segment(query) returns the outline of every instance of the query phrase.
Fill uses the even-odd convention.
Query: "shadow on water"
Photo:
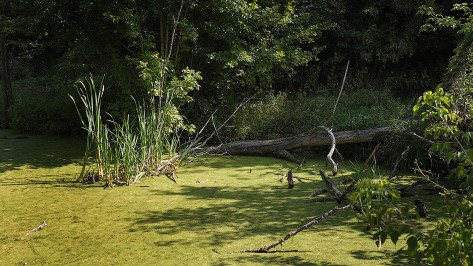
[[[18,135],[10,130],[0,130],[0,174],[8,171],[12,171],[26,166],[28,169],[51,168],[59,167],[73,163],[78,162],[83,151],[83,140],[79,138],[75,138],[38,136],[30,136]]]
[[[149,190],[155,197],[186,198],[187,204],[180,204],[163,210],[147,211],[137,211],[138,218],[130,220],[130,231],[153,231],[160,235],[165,235],[171,237],[173,241],[157,241],[156,246],[190,245],[195,244],[195,238],[186,238],[178,237],[179,233],[186,232],[192,235],[201,234],[205,236],[198,239],[199,246],[210,249],[217,247],[226,249],[237,241],[263,236],[272,240],[268,242],[251,243],[239,249],[258,248],[275,241],[289,232],[294,230],[337,205],[337,202],[319,203],[313,204],[304,202],[316,186],[326,186],[323,182],[297,183],[295,188],[291,190],[281,183],[234,187],[229,185],[181,185],[178,190],[167,189],[155,190]],[[229,262],[247,264],[252,263],[298,265],[332,265],[334,263],[319,261],[315,264],[304,258],[302,254],[313,252],[312,249],[288,250],[279,251],[275,249],[265,254],[255,254],[247,253],[232,255],[227,253],[239,250],[217,250],[223,254],[221,262],[213,265],[223,265]],[[368,238],[372,235],[366,231],[366,225],[359,220],[360,216],[354,210],[346,210],[335,214],[308,230],[314,230],[322,237],[332,237],[334,230],[342,233],[348,230],[352,237]],[[205,166],[216,169],[228,168],[245,171],[250,168],[261,168],[266,167],[251,157],[240,157],[237,162],[230,159],[211,161]],[[387,251],[374,251],[366,252],[362,251],[363,247],[356,246],[350,255],[354,258],[374,263],[381,258],[386,259]],[[289,169],[295,165],[277,160],[272,169],[281,165],[281,169]],[[401,262],[407,262],[401,253],[394,257]],[[338,204],[338,207],[349,203],[346,202]],[[200,202],[199,206],[194,206],[194,202]],[[231,172],[228,177],[233,177]]]
[[[287,254],[275,256],[275,252],[270,252],[265,254],[262,253],[258,254],[253,254],[244,256],[226,255],[222,256],[221,261],[211,264],[212,265],[228,265],[230,261],[232,265],[233,264],[237,264],[248,265],[254,264],[275,265],[334,265],[333,263],[325,262],[318,261],[317,263],[311,262],[299,256],[293,255],[287,255]]]
[[[155,197],[178,198],[186,200],[176,203],[170,203],[170,207],[149,211],[136,211],[137,218],[128,219],[131,232],[140,231],[151,231],[176,238],[154,242],[155,246],[170,246],[198,244],[212,252],[211,249],[217,247],[224,249],[239,240],[244,241],[255,236],[263,236],[274,241],[327,211],[337,204],[333,202],[312,204],[307,204],[303,202],[316,186],[325,187],[325,183],[312,181],[297,184],[293,190],[285,189],[288,185],[275,182],[279,177],[274,175],[269,183],[250,186],[238,186],[238,181],[251,180],[254,176],[243,174],[265,169],[278,173],[297,168],[297,165],[281,160],[262,160],[248,157],[227,157],[221,160],[202,160],[202,168],[192,167],[191,173],[206,175],[206,171],[221,169],[235,169],[224,177],[232,181],[227,185],[206,183],[191,185],[179,185],[178,189],[173,188],[151,189],[145,191]],[[69,178],[53,180],[40,180],[33,177],[15,177],[5,182],[1,174],[23,168],[36,169],[42,168],[51,169],[67,165],[78,161],[83,153],[83,140],[79,139],[34,136],[18,139],[10,131],[0,130],[0,183],[10,185],[23,185],[74,186]],[[315,263],[307,260],[304,255],[315,251],[311,249],[302,249],[279,250],[275,249],[266,254],[245,254],[231,255],[227,253],[236,250],[219,250],[223,255],[214,265],[225,265],[229,262],[245,264],[260,263],[271,265],[283,264],[288,265],[334,265],[329,262],[319,261]],[[357,237],[369,237],[369,233],[362,229],[366,226],[355,218],[359,215],[350,209],[335,214],[311,229],[324,237],[330,237],[330,232],[348,230]],[[354,258],[375,263],[387,252],[367,252],[358,247],[350,253]],[[393,264],[409,264],[409,260],[402,251],[391,253]],[[269,243],[248,243],[240,249],[257,248]],[[195,235],[204,236],[199,238],[177,236],[182,231]],[[80,187],[95,187],[91,185],[80,185]],[[311,178],[318,171],[312,170]]]

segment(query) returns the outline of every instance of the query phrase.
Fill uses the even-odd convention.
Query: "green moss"
[[[333,207],[335,203],[304,204],[303,202],[314,189],[325,185],[317,174],[319,167],[326,167],[322,159],[308,161],[305,171],[297,171],[295,175],[315,180],[297,184],[293,190],[286,189],[287,184],[276,182],[280,177],[270,173],[283,173],[297,166],[278,159],[259,157],[205,157],[182,167],[178,172],[178,185],[163,176],[143,180],[134,186],[105,189],[99,184],[87,185],[74,182],[74,177],[79,174],[80,167],[74,164],[82,154],[83,143],[80,139],[43,137],[31,136],[27,139],[12,139],[16,136],[7,131],[0,131],[0,147],[0,265],[31,264],[73,264],[101,265],[105,264],[136,265],[207,265],[248,264],[279,265],[342,264],[346,265],[406,263],[406,258],[396,251],[401,248],[400,244],[396,247],[389,241],[379,250],[356,214],[350,210],[338,213],[319,224],[289,240],[282,246],[267,254],[228,254],[228,252],[263,246],[272,242]],[[43,230],[27,235],[30,230],[41,224],[44,219],[48,225]],[[353,173],[346,168],[339,178]]]

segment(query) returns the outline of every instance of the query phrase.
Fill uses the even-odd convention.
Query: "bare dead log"
[[[288,233],[283,237],[277,241],[273,243],[267,245],[261,248],[251,249],[249,249],[237,252],[232,252],[235,253],[266,253],[271,249],[279,245],[282,245],[283,242],[294,236],[300,232],[310,227],[319,223],[336,212],[342,210],[348,209],[351,205],[347,205],[340,208],[336,206],[322,215],[317,217],[308,223],[302,226],[295,230]]]
[[[309,200],[305,201],[305,203],[310,203],[323,202],[338,201],[339,198],[336,196],[327,196],[325,197],[319,197],[313,198]]]
[[[281,158],[291,162],[293,162],[300,165],[302,164],[302,161],[297,158],[297,155],[291,153],[286,150],[282,149],[284,150],[281,150],[274,152],[274,155]]]
[[[290,137],[271,140],[251,140],[237,141],[225,144],[209,149],[208,152],[214,154],[224,154],[226,153],[234,155],[273,155],[281,150],[292,150],[304,147],[321,146],[327,146],[332,144],[331,138],[325,133],[318,133],[316,134],[306,133],[301,134]],[[387,134],[392,131],[388,126],[383,128],[379,128],[367,130],[359,130],[339,132],[333,133],[334,137],[337,141],[337,144],[362,143],[371,141],[378,136]]]
[[[327,192],[328,190],[325,188],[319,188],[315,190],[314,189],[314,193],[313,191],[309,196],[309,198],[314,197],[323,193]]]
[[[319,127],[309,132],[285,138],[281,138],[270,140],[249,140],[237,141],[224,144],[209,149],[205,152],[212,154],[250,155],[263,155],[278,156],[278,152],[282,150],[288,151],[305,147],[324,146],[328,146],[332,144],[331,136],[329,136],[325,133],[313,133],[320,129]],[[343,144],[366,143],[374,140],[379,137],[389,135],[397,135],[414,137],[428,144],[433,144],[433,142],[423,138],[411,132],[397,132],[388,127],[379,128],[364,130],[358,130],[338,132],[332,133],[338,145]]]

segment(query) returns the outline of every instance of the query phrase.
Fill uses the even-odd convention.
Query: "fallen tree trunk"
[[[237,141],[221,145],[215,148],[209,150],[209,152],[214,154],[223,153],[246,155],[264,155],[276,153],[282,150],[291,150],[304,147],[332,145],[332,139],[325,133],[312,134],[308,133],[304,133],[290,137],[271,140],[253,140]],[[380,134],[385,134],[391,131],[389,127],[365,130],[348,131],[333,133],[338,145],[339,144],[354,143],[368,142]]]
[[[237,141],[225,144],[210,149],[206,152],[213,154],[251,155],[274,155],[278,156],[281,152],[305,147],[322,146],[327,146],[332,144],[331,136],[325,133],[319,133],[315,134],[309,133],[304,133],[295,136],[284,138],[280,138],[272,140],[253,140]],[[338,132],[333,134],[336,140],[337,145],[342,144],[348,144],[369,142],[378,137],[386,135],[403,135],[410,136],[428,143],[429,144],[433,144],[432,142],[421,137],[411,132],[397,132],[388,127],[379,128],[366,130],[358,130]]]

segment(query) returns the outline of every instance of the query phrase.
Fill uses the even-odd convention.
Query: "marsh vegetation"
[[[330,220],[293,238],[273,252],[264,255],[254,254],[228,254],[230,252],[274,241],[277,237],[298,227],[337,203],[308,204],[303,202],[316,187],[327,187],[321,178],[314,173],[326,168],[322,158],[308,160],[306,169],[295,172],[298,176],[311,179],[299,184],[292,190],[286,189],[287,185],[277,181],[280,177],[275,174],[297,166],[284,160],[264,157],[233,156],[202,157],[198,160],[190,162],[179,170],[179,185],[163,176],[143,179],[132,187],[117,186],[112,189],[104,189],[102,184],[76,183],[76,177],[81,172],[80,161],[85,143],[83,138],[64,138],[31,136],[27,139],[16,139],[17,135],[3,129],[0,141],[1,157],[0,206],[0,254],[0,264],[135,264],[137,260],[144,264],[234,264],[239,263],[260,265],[275,264],[307,265],[334,264],[405,264],[408,260],[407,255],[397,251],[405,249],[405,244],[386,243],[381,249],[376,246],[360,216],[351,211],[334,215]],[[356,165],[347,162],[342,165],[340,175],[336,180],[353,175]],[[32,234],[27,232],[41,224],[44,219],[48,224],[45,228]],[[427,226],[437,220],[433,214],[421,224]],[[424,201],[434,204],[429,196]]]
[[[0,264],[32,263],[45,264],[193,264],[407,264],[411,263],[473,265],[473,122],[473,5],[466,3],[446,1],[305,1],[196,0],[72,1],[20,1],[0,0],[0,59],[1,63],[0,200]],[[332,178],[324,171],[327,161],[332,169]],[[233,157],[209,156],[210,152]]]

